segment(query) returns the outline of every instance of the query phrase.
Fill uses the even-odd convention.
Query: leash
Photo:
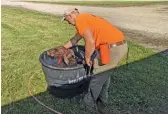
[[[32,93],[30,87],[30,83],[31,77],[29,77],[28,83],[28,87],[27,85],[29,93],[29,94],[32,98],[33,96],[33,99],[39,103],[41,105],[47,109],[55,114],[64,114],[53,109],[48,106],[47,106],[35,97]]]

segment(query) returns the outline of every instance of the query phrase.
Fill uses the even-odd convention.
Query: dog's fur
[[[74,66],[78,65],[77,64],[75,57],[75,55],[72,49],[67,49],[62,46],[59,46],[55,48],[48,51],[47,52],[48,56],[53,57],[58,57],[56,58],[61,59],[59,64],[56,63],[56,66],[59,67]]]

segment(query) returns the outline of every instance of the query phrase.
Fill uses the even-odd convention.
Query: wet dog
[[[56,65],[54,66],[59,67],[65,67],[69,66],[67,67],[77,66],[77,63],[75,57],[74,51],[71,49],[67,49],[62,46],[59,46],[55,48],[48,51],[47,50],[47,54],[49,57],[53,57],[57,59]]]

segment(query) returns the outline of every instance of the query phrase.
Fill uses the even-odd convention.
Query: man
[[[117,66],[120,61],[124,58],[127,53],[127,44],[124,37],[123,33],[118,29],[110,23],[101,17],[90,14],[83,13],[79,13],[78,9],[74,8],[64,11],[64,15],[63,20],[67,21],[70,24],[76,27],[77,32],[75,36],[68,41],[64,46],[65,48],[69,48],[76,44],[79,40],[83,38],[85,42],[85,63],[90,66],[92,65],[90,64],[94,64],[94,71],[93,71],[95,75],[92,78],[90,82],[88,93],[85,95],[84,99],[84,103],[90,108],[95,108],[95,102],[97,106],[98,105],[98,109],[102,109],[102,107],[106,105],[108,100],[108,90],[110,82],[110,75],[106,75],[105,73],[101,73],[107,70],[111,69]],[[99,50],[100,53],[93,63],[90,60],[90,58],[95,49]],[[104,110],[98,110],[102,113],[104,114],[106,113],[102,111]],[[99,108],[100,105],[101,108]]]

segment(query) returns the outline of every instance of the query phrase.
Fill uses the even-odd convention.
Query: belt
[[[123,40],[118,42],[110,44],[109,43],[109,48],[113,48],[117,46],[122,45],[126,43],[126,40]]]

